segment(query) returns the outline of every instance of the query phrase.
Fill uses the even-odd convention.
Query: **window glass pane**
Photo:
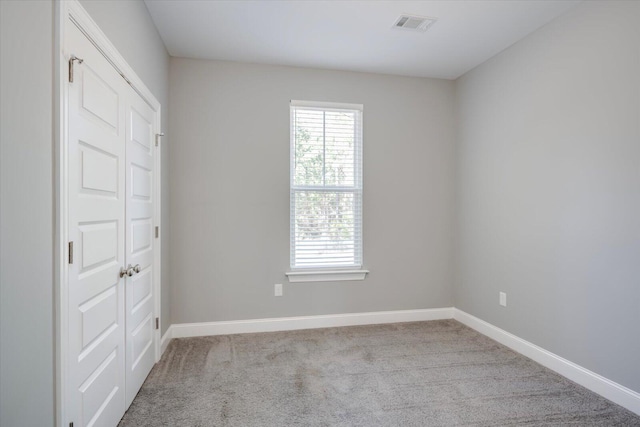
[[[354,147],[355,113],[351,112],[344,112],[326,111],[325,116],[325,185],[330,186],[354,186]]]
[[[296,109],[294,118],[295,158],[295,164],[294,181],[296,185],[323,185],[324,153],[324,111]]]
[[[355,247],[355,222],[357,211],[353,192],[329,192],[296,190],[294,193],[295,201],[295,265],[301,267],[329,265],[354,265],[356,256]]]

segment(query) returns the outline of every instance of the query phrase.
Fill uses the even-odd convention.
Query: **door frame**
[[[54,352],[55,370],[55,425],[66,426],[66,391],[68,374],[66,365],[68,342],[68,234],[68,109],[69,103],[68,76],[69,70],[68,61],[72,53],[64,43],[68,25],[76,25],[111,64],[154,111],[154,134],[161,134],[161,105],[139,76],[134,71],[99,27],[77,0],[55,0],[54,5],[54,112],[53,128],[54,140],[54,174],[53,178],[54,192],[54,308],[55,348]],[[153,238],[154,246],[154,264],[153,273],[154,309],[157,317],[161,318],[161,238]],[[161,147],[157,146],[154,162],[155,176],[153,193],[155,198],[154,215],[154,223],[162,232],[161,221]],[[161,354],[161,327],[154,331],[155,362],[159,361]]]

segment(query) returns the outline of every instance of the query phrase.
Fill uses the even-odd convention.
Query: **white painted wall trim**
[[[290,283],[304,282],[335,281],[347,281],[364,280],[369,271],[367,270],[315,270],[311,271],[291,271],[285,273]]]
[[[163,336],[162,335],[160,346],[160,357],[163,355],[169,344],[173,338],[173,325],[171,325],[167,330]]]
[[[613,402],[635,413],[640,415],[640,393],[634,391],[555,354],[499,328],[459,309],[454,309],[454,319],[475,330],[554,371]]]
[[[182,324],[173,324],[167,332],[171,331],[173,338],[220,335],[280,331],[363,325],[435,320],[449,319],[453,318],[453,307],[448,308],[426,309],[355,313],[309,316],[274,318]]]

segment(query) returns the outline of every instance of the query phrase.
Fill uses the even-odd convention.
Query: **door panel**
[[[132,310],[136,310],[141,303],[145,300],[152,297],[152,288],[151,273],[149,269],[145,269],[140,272],[136,277],[132,278]]]
[[[125,343],[124,280],[119,278],[119,271],[125,260],[124,236],[125,232],[125,115],[126,107],[123,96],[128,87],[121,77],[80,31],[70,22],[66,36],[70,52],[85,60],[81,66],[76,63],[74,82],[69,84],[69,117],[68,178],[69,240],[74,242],[74,259],[68,270],[68,299],[67,398],[67,418],[77,426],[115,426],[125,411],[125,381],[124,377]]]
[[[81,104],[83,109],[91,113],[101,120],[106,124],[111,126],[115,130],[119,129],[118,123],[120,118],[118,113],[119,107],[119,98],[118,93],[109,83],[105,82],[93,68],[87,63],[84,68],[83,83],[82,100]]]
[[[131,109],[132,132],[131,140],[141,145],[147,153],[151,154],[153,134],[153,127],[152,122],[149,121],[149,116],[146,117],[134,108]]]
[[[117,305],[118,301],[118,294],[115,287],[109,287],[107,290],[89,300],[85,303],[80,305],[79,309],[81,313],[82,329],[82,343],[84,349],[97,338],[117,325],[118,320],[116,316],[118,309]]]
[[[117,173],[118,169],[118,159],[112,155],[82,142],[80,144],[82,169],[81,184],[82,192],[96,195],[100,192],[107,197],[113,197],[117,195],[118,179]]]
[[[127,174],[126,197],[126,253],[127,263],[139,267],[140,271],[126,282],[126,400],[128,406],[134,398],[155,362],[154,334],[155,326],[153,275],[154,247],[154,199],[153,195],[154,181],[154,127],[155,113],[137,93],[130,88],[126,113],[127,130],[126,135],[126,162]]]
[[[131,250],[132,254],[138,254],[144,251],[150,250],[152,247],[152,232],[153,224],[150,218],[140,218],[132,221],[131,226],[131,237],[132,235]]]
[[[149,170],[139,165],[131,164],[131,171],[132,197],[139,200],[151,201],[152,183],[152,172]]]
[[[110,425],[108,417],[105,416],[104,408],[109,406],[114,400],[118,398],[118,375],[121,370],[118,366],[118,356],[115,349],[100,365],[92,375],[80,386],[80,390],[82,398],[82,412],[86,414],[95,414],[85,425],[95,426],[100,425]]]
[[[82,250],[82,273],[102,265],[109,264],[117,267],[118,249],[118,221],[100,221],[102,222],[79,223],[78,226]]]

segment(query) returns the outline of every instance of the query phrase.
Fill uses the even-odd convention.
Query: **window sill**
[[[293,283],[300,282],[317,282],[340,281],[346,281],[363,280],[369,271],[367,270],[316,270],[314,271],[292,271],[284,273],[288,276],[289,282]]]

